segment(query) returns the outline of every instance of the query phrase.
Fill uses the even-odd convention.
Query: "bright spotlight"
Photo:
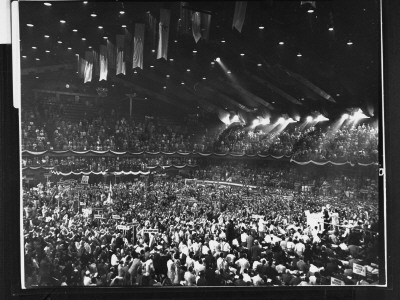
[[[270,122],[269,118],[262,118],[261,120],[261,124],[264,125],[270,124]]]
[[[315,121],[320,122],[326,121],[329,120],[329,119],[322,115],[319,115],[315,120]]]
[[[252,123],[253,126],[255,127],[259,125],[260,124],[260,120],[258,119],[254,119]]]
[[[298,114],[296,117],[295,115],[295,119],[294,117],[295,121],[298,121],[296,122],[300,121],[300,117]]]
[[[313,120],[312,116],[308,116],[306,119],[307,122],[312,122]]]
[[[369,117],[365,115],[361,109],[358,109],[355,113],[354,111],[353,117],[352,115],[351,120],[356,121],[360,120],[361,119],[369,118]]]
[[[238,122],[239,122],[239,116],[238,115],[234,115],[231,120],[231,123]]]
[[[289,118],[287,121],[290,123],[296,123],[297,121],[292,118]]]
[[[220,62],[221,61],[219,57],[218,56],[215,60],[216,62]]]
[[[278,119],[278,123],[282,123],[286,120],[282,117],[281,117]]]
[[[343,114],[341,118],[344,120],[348,119],[349,118],[349,114],[345,113],[346,114]]]

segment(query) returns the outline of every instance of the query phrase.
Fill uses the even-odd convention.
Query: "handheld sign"
[[[338,279],[333,277],[331,277],[331,285],[339,286],[344,285],[345,285],[344,281]]]
[[[85,175],[82,176],[81,184],[83,184],[87,185],[88,184],[89,176]]]
[[[118,220],[122,218],[118,215],[112,215],[112,219]]]
[[[97,214],[95,214],[94,217],[94,219],[103,219],[103,215]]]
[[[80,206],[85,206],[87,204],[84,202],[80,202]]]
[[[360,275],[365,277],[366,275],[366,267],[355,263],[353,263],[353,273]]]
[[[153,234],[153,235],[158,233],[158,229],[143,229],[143,234],[147,233],[149,234]]]

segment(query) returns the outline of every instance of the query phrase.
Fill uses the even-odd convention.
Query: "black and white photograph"
[[[329,1],[266,1],[177,1],[163,2],[115,1],[19,1],[18,8],[20,79],[20,252],[22,289],[91,287],[98,288],[162,289],[220,287],[275,288],[335,286],[387,286],[386,196],[383,177],[384,157],[381,0]]]

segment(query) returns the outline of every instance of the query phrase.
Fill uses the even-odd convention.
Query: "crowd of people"
[[[218,164],[209,164],[192,171],[190,180],[168,176],[147,177],[113,184],[97,182],[81,185],[73,181],[63,181],[45,186],[41,184],[34,188],[23,188],[23,223],[25,283],[28,288],[48,286],[293,286],[331,285],[332,278],[345,285],[366,285],[378,283],[380,262],[377,189],[367,189],[377,184],[375,177],[343,174],[323,177],[302,172],[290,167],[268,168],[225,162]],[[366,276],[358,274],[353,267],[361,265]],[[363,197],[359,190],[367,190],[369,197]],[[217,184],[203,180],[225,181]]]
[[[56,150],[71,150],[82,151],[91,150],[104,151],[108,150],[140,152],[144,151],[153,152],[181,152],[257,154],[280,156],[290,156],[297,160],[307,161],[312,160],[318,161],[351,162],[369,163],[378,161],[378,129],[374,126],[363,123],[356,126],[352,123],[344,124],[339,128],[334,129],[329,126],[309,126],[302,129],[295,124],[291,124],[283,130],[272,129],[273,125],[268,125],[263,129],[234,124],[226,128],[209,128],[200,125],[192,126],[189,122],[179,125],[164,125],[158,118],[148,117],[141,121],[119,116],[113,111],[107,115],[103,113],[91,118],[84,117],[78,121],[62,118],[62,110],[56,106],[47,106],[43,108],[34,106],[33,108],[25,108],[22,117],[22,149],[33,151]]]

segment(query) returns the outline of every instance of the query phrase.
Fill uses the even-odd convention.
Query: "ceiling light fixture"
[[[103,29],[103,26],[98,26],[98,29]]]
[[[170,76],[171,75],[167,74],[166,77],[169,78]]]
[[[188,72],[190,72],[190,69],[185,70]]]
[[[297,57],[302,57],[302,55],[303,54],[299,53],[298,52]]]
[[[32,49],[37,49],[37,47],[36,46],[32,46]]]
[[[86,38],[84,37],[82,37],[82,41],[86,41]]]
[[[226,72],[229,74],[231,74],[231,71],[229,70]]]
[[[260,67],[263,65],[260,63],[258,63],[257,66]]]
[[[62,41],[57,41],[58,44],[62,44]]]
[[[91,17],[97,17],[97,14],[93,13],[92,12]]]
[[[76,29],[71,30],[74,32],[78,32],[78,30]]]
[[[241,52],[240,56],[244,56],[246,54],[242,53]]]
[[[150,65],[150,68],[154,68],[154,66],[152,65]]]
[[[166,89],[168,87],[165,86],[162,88]]]
[[[22,58],[27,58],[27,56],[23,55]]]
[[[181,85],[184,85],[184,82],[181,82]]]
[[[48,2],[45,2],[44,5],[49,7],[53,5],[52,4]]]
[[[67,22],[64,20],[60,20],[60,23],[65,24]]]
[[[353,43],[350,39],[347,43],[347,45],[353,45]]]
[[[122,9],[119,13],[122,15],[125,14],[125,13]]]
[[[172,58],[170,58],[171,63],[173,61],[175,60]]]
[[[83,4],[87,4],[89,2],[87,1],[83,1]]]
[[[264,29],[264,26],[259,26],[260,31],[261,30]]]
[[[312,13],[314,13],[314,9],[310,9],[306,11],[311,14]]]
[[[206,77],[201,78],[204,80],[206,80]]]
[[[221,40],[221,43],[225,43],[225,40]]]
[[[34,27],[34,25],[29,23],[26,25],[29,27]]]
[[[50,53],[50,50],[45,50],[46,53]]]
[[[134,74],[137,74],[137,71],[135,69]]]
[[[47,35],[44,35],[45,38],[49,38],[51,36]]]
[[[329,27],[328,29],[329,31],[333,31],[335,29],[333,27]]]
[[[197,50],[193,50],[193,53],[197,53]]]
[[[39,61],[40,59],[39,58],[35,58],[35,60]]]
[[[109,37],[105,36],[102,38],[107,40],[108,38]]]
[[[92,46],[88,46],[89,49],[92,49]]]
[[[121,25],[122,28],[125,28],[128,27],[124,24],[125,25]]]
[[[155,51],[155,49],[152,49],[152,53],[156,52]]]
[[[281,41],[280,40],[279,45],[284,45],[284,43],[285,42]]]

